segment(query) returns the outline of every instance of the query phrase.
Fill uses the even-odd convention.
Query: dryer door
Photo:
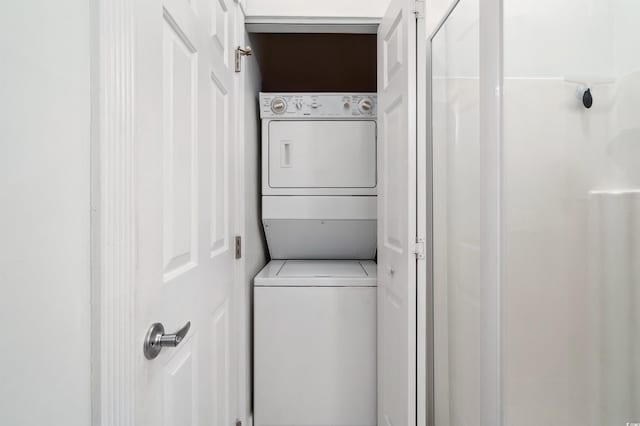
[[[309,188],[336,189],[376,189],[376,121],[300,121],[270,121],[269,126],[268,167],[268,184],[269,188],[288,189],[305,189]]]

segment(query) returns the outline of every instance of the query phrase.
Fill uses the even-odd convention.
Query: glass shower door
[[[640,4],[637,0],[502,0],[501,57],[499,168],[498,259],[488,259],[500,266],[496,289],[487,289],[481,275],[485,265],[486,221],[482,175],[491,166],[483,156],[482,117],[488,80],[483,79],[482,20],[484,3],[477,0],[460,0],[431,40],[431,67],[433,239],[434,414],[436,426],[638,426],[640,421]],[[498,382],[500,423],[482,421],[485,380]],[[498,356],[488,361],[483,321],[490,308],[499,320]],[[482,304],[487,291],[495,292],[498,310]],[[491,378],[485,367],[494,361],[499,372]]]
[[[479,285],[480,263],[480,228],[479,205],[480,201],[479,170],[479,81],[478,0],[462,0],[433,38],[431,45],[432,79],[433,231],[434,368],[435,424],[439,426],[477,425],[480,414],[480,289]]]

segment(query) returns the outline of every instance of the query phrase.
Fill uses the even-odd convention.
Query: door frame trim
[[[481,219],[480,298],[482,308],[481,322],[481,403],[480,426],[503,426],[504,422],[503,408],[502,306],[502,177],[503,100],[502,95],[504,87],[503,30],[504,23],[503,0],[488,0],[480,2],[479,10],[480,88],[480,192],[483,199],[480,208]]]
[[[246,244],[247,244],[245,219],[246,215],[245,190],[245,130],[243,122],[245,107],[245,88],[248,71],[248,58],[245,58],[241,72],[234,74],[233,79],[235,101],[232,126],[234,127],[234,163],[233,190],[236,195],[233,208],[235,217],[233,234],[242,238],[242,256],[234,261],[233,274],[233,287],[230,294],[233,319],[232,329],[234,354],[237,361],[236,366],[237,370],[231,380],[237,380],[236,393],[236,420],[248,426],[252,425],[252,414],[250,397],[252,393],[250,371],[245,368],[244,360],[251,360],[251,346],[248,342],[251,337],[249,332],[250,324],[244,320],[250,317],[251,306],[247,306],[244,301],[249,300],[244,276],[247,260]],[[245,26],[246,17],[243,2],[235,1],[238,6],[235,11],[233,17],[232,30],[233,46],[247,46],[251,41],[246,37]]]
[[[501,237],[502,171],[501,162],[503,106],[502,102],[504,61],[503,30],[504,21],[503,0],[486,0],[479,5],[480,92],[481,124],[480,133],[481,171],[480,182],[483,199],[480,207],[482,232],[481,237],[481,263],[482,267],[480,279],[482,314],[480,323],[482,340],[480,357],[481,373],[481,408],[479,421],[481,426],[502,426],[504,422],[502,401],[503,397],[502,344],[503,338],[501,325],[502,281],[501,264],[502,250]],[[419,192],[417,197],[427,196],[426,202],[417,204],[427,209],[418,210],[418,223],[427,227],[428,242],[426,252],[427,261],[417,271],[424,274],[427,287],[427,321],[432,321],[427,326],[426,358],[427,370],[431,369],[431,376],[427,376],[427,405],[427,426],[435,425],[434,409],[435,392],[433,378],[434,365],[433,340],[435,331],[433,327],[433,226],[432,197],[433,191],[432,124],[432,41],[458,6],[461,0],[452,0],[450,6],[428,36],[426,66],[427,83],[426,122],[427,127],[426,142],[428,150],[425,156],[418,155],[418,161],[427,161],[426,191]]]
[[[416,73],[417,103],[416,168],[417,174],[416,193],[416,237],[422,237],[425,242],[425,258],[417,260],[416,283],[417,322],[416,326],[417,338],[416,394],[417,426],[434,426],[434,382],[433,375],[434,361],[433,340],[434,336],[433,321],[433,264],[432,179],[431,98],[431,39],[427,33],[427,23],[423,13],[417,17],[416,28]]]
[[[246,30],[250,33],[321,33],[328,34],[332,33],[369,34],[377,34],[378,27],[381,19],[376,17],[344,17],[340,16],[328,17],[276,16],[247,16],[245,20],[246,24]]]
[[[135,209],[136,193],[135,189],[134,84],[135,38],[134,3],[127,0],[93,0],[91,21],[92,33],[91,84],[91,134],[91,245],[92,337],[91,341],[92,425],[135,426],[135,370],[136,360],[137,346],[135,318],[136,216]]]

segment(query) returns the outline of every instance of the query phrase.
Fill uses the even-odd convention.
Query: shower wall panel
[[[625,361],[636,357],[640,326],[634,313],[640,309],[640,301],[632,293],[640,284],[640,279],[620,263],[603,261],[619,251],[628,259],[640,260],[633,248],[640,243],[638,233],[629,228],[624,231],[608,222],[594,226],[594,214],[608,208],[609,194],[632,193],[640,188],[640,57],[638,53],[640,3],[626,0],[596,1],[504,0],[504,61],[502,175],[502,299],[503,410],[505,426],[576,424],[594,426],[623,424],[640,421],[632,407],[640,407],[636,367]],[[586,109],[581,96],[587,87],[593,95],[593,106]]]

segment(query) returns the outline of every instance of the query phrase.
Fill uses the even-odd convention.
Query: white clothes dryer
[[[377,169],[376,165],[377,147],[376,95],[364,93],[260,93],[260,104],[262,123],[262,219],[271,259],[373,259],[376,252],[376,217]]]

